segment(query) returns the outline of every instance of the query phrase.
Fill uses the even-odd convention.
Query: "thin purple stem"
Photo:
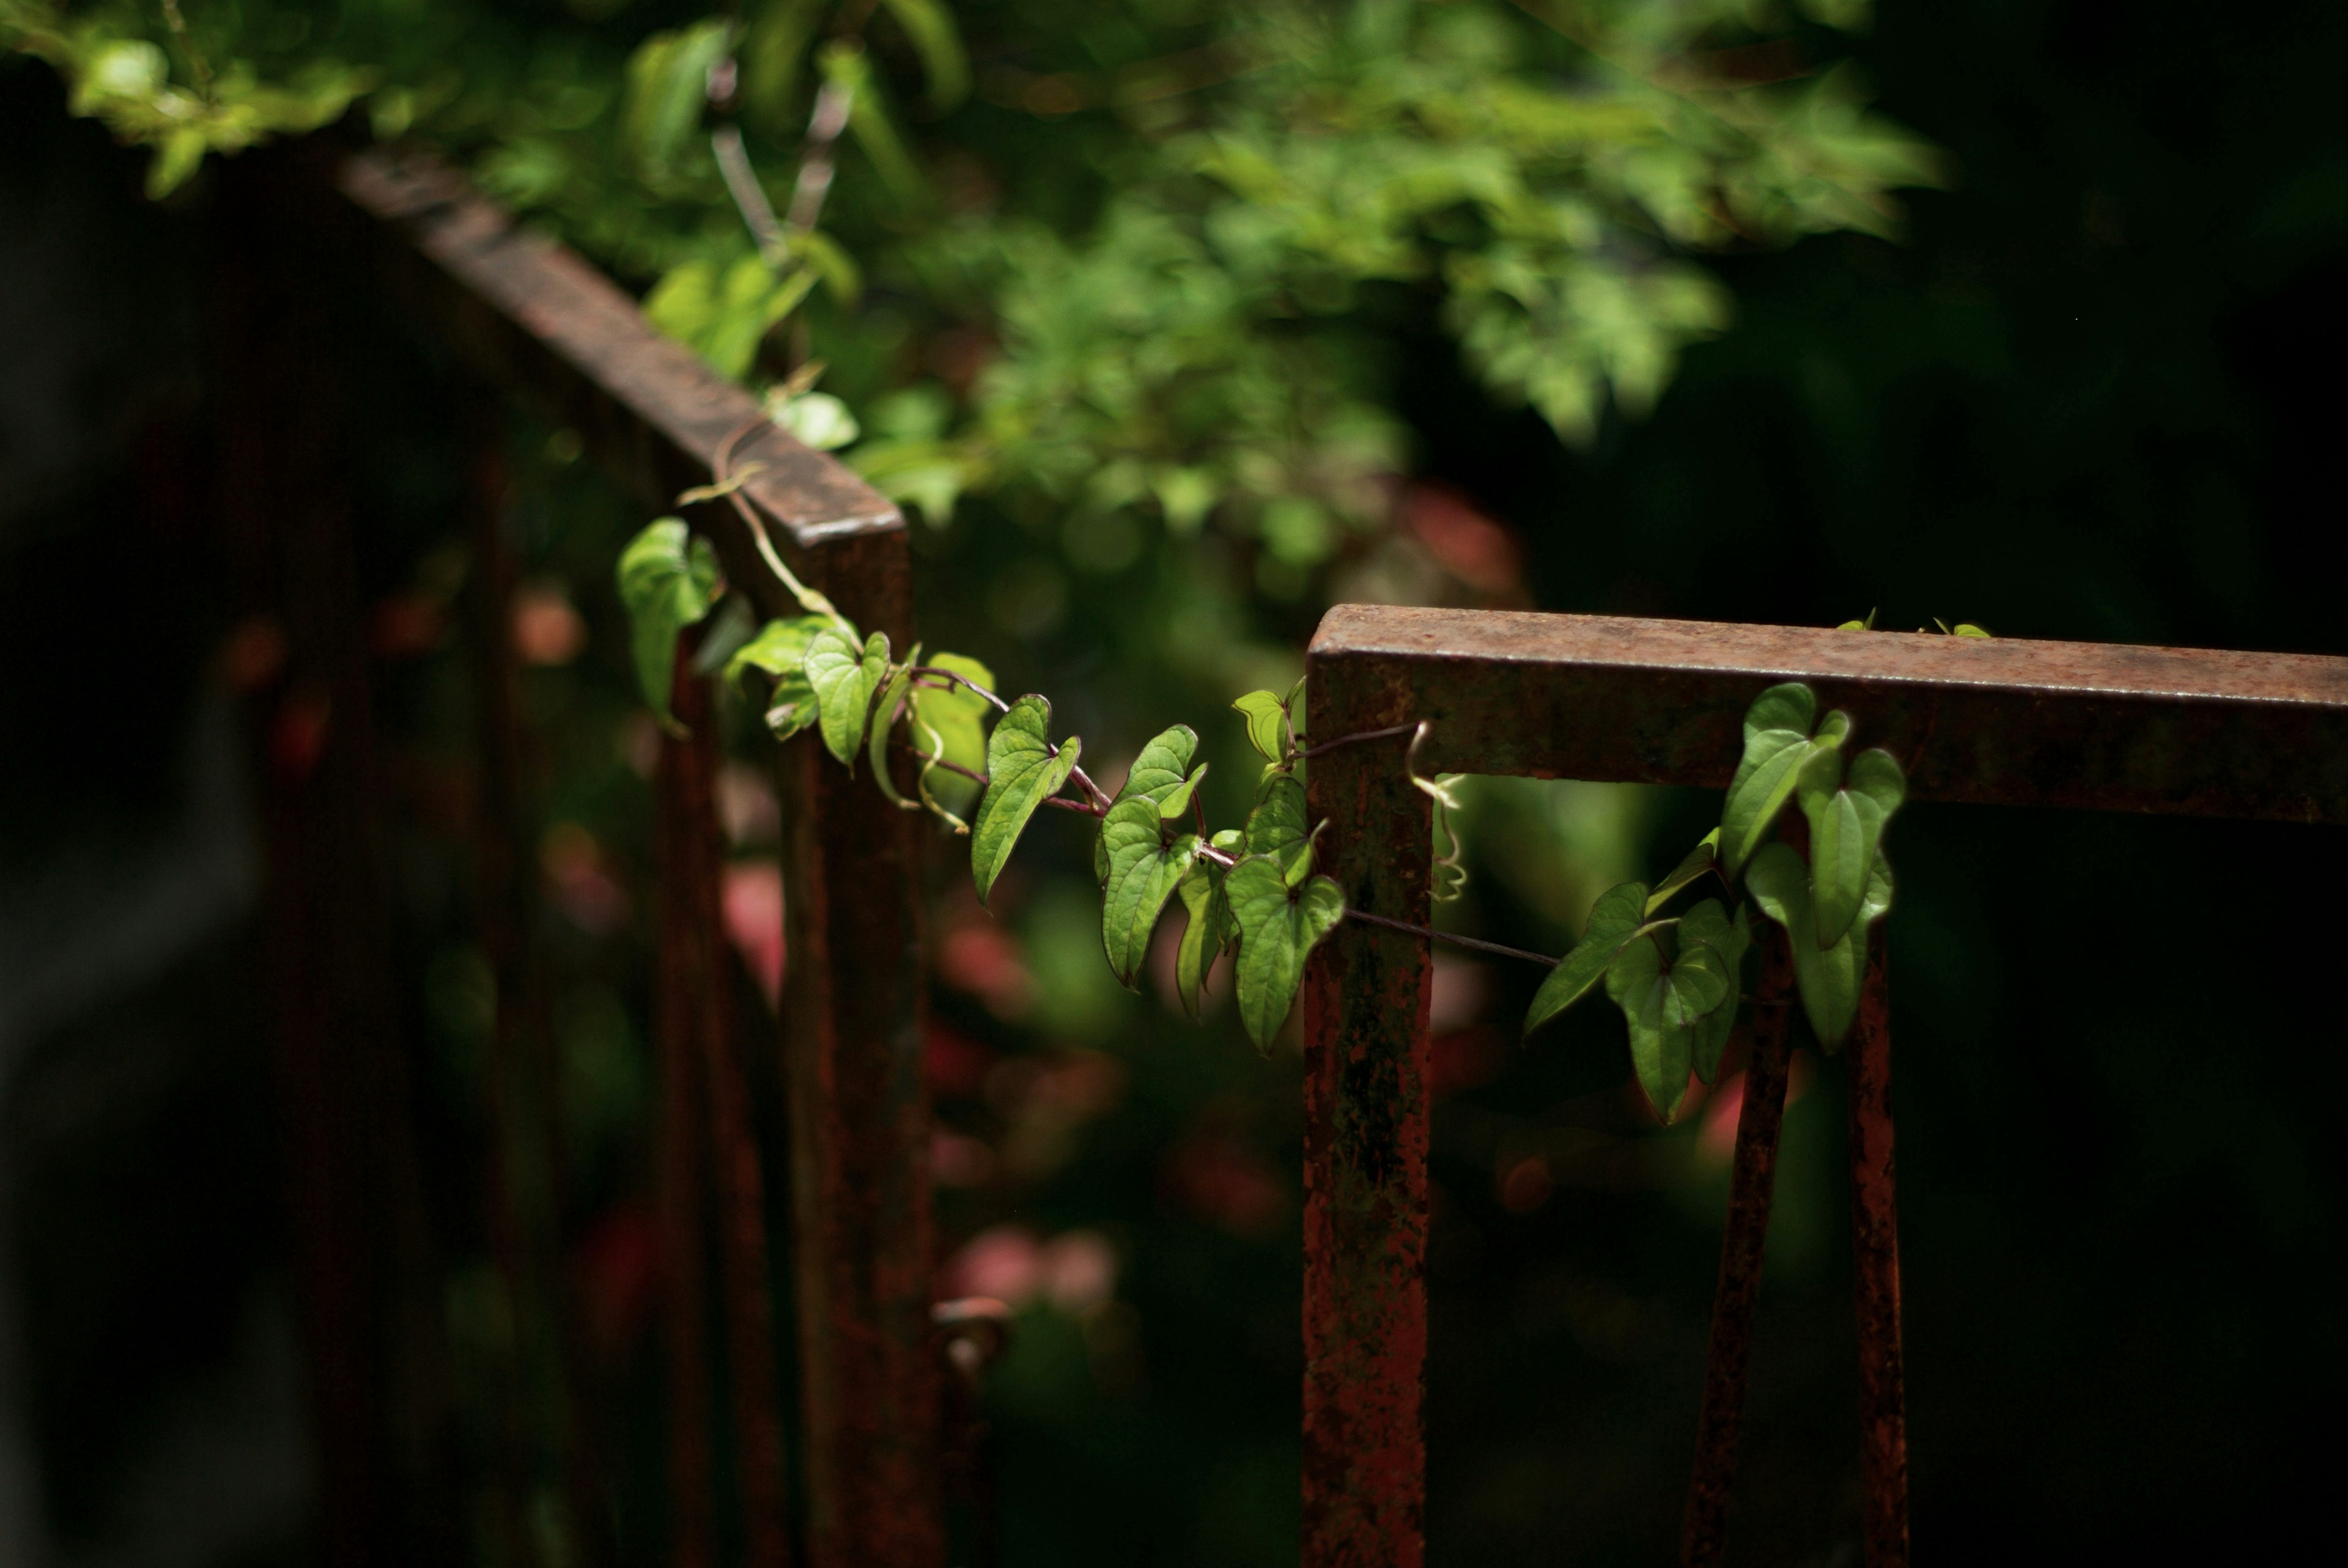
[[[1344,912],[1347,917],[1366,923],[1489,953],[1529,961],[1554,968],[1561,961],[1557,958],[1382,917],[1356,908],[1348,907]]]

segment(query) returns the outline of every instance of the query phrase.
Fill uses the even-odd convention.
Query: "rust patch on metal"
[[[1424,1263],[1427,1234],[1431,958],[1425,938],[1347,920],[1309,960],[1303,987],[1306,1069],[1303,1501],[1303,1563],[1309,1568],[1418,1568],[1424,1559],[1426,1294]],[[1335,751],[1310,764],[1308,792],[1313,815],[1331,821],[1323,867],[1339,880],[1348,905],[1421,925],[1427,919],[1432,829],[1429,800],[1407,782],[1401,737]],[[1334,736],[1400,723],[1395,692],[1355,670],[1312,669],[1308,733]]]
[[[1847,1058],[1849,1077],[1849,1134],[1852,1182],[1857,1317],[1859,1357],[1865,1562],[1871,1568],[1906,1568],[1910,1553],[1903,1371],[1893,1130],[1890,1095],[1890,1073],[1887,958],[1882,927],[1873,930],[1859,1010]]]
[[[1760,1281],[1787,1084],[1793,977],[1784,928],[1768,923],[1762,937],[1762,968],[1748,1030],[1749,1047],[1735,1142],[1731,1190],[1715,1296],[1695,1462],[1684,1517],[1682,1556],[1686,1568],[1710,1568],[1720,1562],[1725,1543],[1727,1502],[1735,1471],[1751,1345],[1751,1329]]]

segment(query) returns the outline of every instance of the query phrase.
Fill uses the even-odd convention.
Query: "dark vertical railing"
[[[942,1568],[944,1545],[939,1469],[940,1379],[932,1299],[916,823],[860,781],[820,766],[813,736],[779,749],[788,967],[778,1048],[789,1124],[792,1276],[797,1284],[803,1467],[808,1558],[819,1568]],[[519,397],[580,437],[653,517],[702,484],[730,443],[740,486],[732,500],[695,508],[692,521],[716,543],[730,583],[763,615],[798,609],[765,561],[757,536],[863,627],[911,641],[910,580],[901,518],[839,463],[798,446],[762,420],[755,401],[646,323],[633,302],[559,245],[528,235],[438,166],[377,154],[345,158],[314,144],[286,160],[311,172],[300,200],[318,232],[359,238],[312,275],[406,300],[489,395]],[[739,1021],[662,1003],[663,1186],[672,1283],[681,1288],[714,1238],[718,1260],[736,1427],[753,1563],[767,1568],[788,1555],[780,1423],[766,1409],[772,1368],[757,1365],[774,1317],[762,1294],[765,1185],[749,1129]],[[715,848],[664,839],[664,868],[689,849],[706,949],[717,953]],[[383,1508],[360,1498],[367,1468],[354,1460],[345,1522],[379,1519]],[[693,960],[705,997],[731,984],[731,971],[705,955]],[[714,1194],[717,1217],[695,1243],[683,1236]],[[663,988],[674,992],[685,958],[663,949]],[[685,919],[685,888],[663,886],[663,909]],[[339,1296],[322,1300],[322,1323],[338,1324]],[[705,1409],[677,1420],[707,1438]],[[664,781],[661,834],[675,831]],[[374,1419],[362,1410],[335,1418],[354,1429]],[[706,1366],[707,1346],[674,1354]]]
[[[1884,744],[1907,760],[1912,798],[2348,824],[2348,659],[1858,633],[1603,618],[1340,606],[1326,616],[1307,656],[1310,730],[1323,735],[1423,723],[1421,769],[1723,787],[1730,781],[1744,710],[1767,684],[1799,678],[1856,718],[1862,744]],[[1304,1562],[1319,1565],[1418,1563],[1422,1553],[1427,1020],[1425,940],[1349,921],[1313,957],[1306,980],[1308,1255],[1305,1317]],[[1908,1532],[1895,1190],[1889,1084],[1889,991],[1879,927],[1854,1034],[1842,1055],[1849,1073],[1866,1560],[1871,1568],[1905,1568]],[[1718,1562],[1725,1523],[1787,1071],[1784,941],[1766,937],[1683,1553],[1690,1564]],[[1390,919],[1424,923],[1430,844],[1397,748],[1360,745],[1314,759],[1310,795],[1349,905]]]
[[[1305,1190],[1303,1562],[1311,1568],[1415,1568],[1422,1562],[1425,1365],[1427,1323],[1423,1266],[1427,1238],[1431,957],[1424,937],[1347,921],[1309,961],[1303,992],[1305,1053]],[[1310,810],[1342,825],[1323,859],[1352,906],[1424,924],[1430,902],[1431,801],[1407,780],[1402,737],[1336,749],[1311,763]],[[1336,670],[1312,683],[1307,734],[1326,737],[1385,728],[1406,721],[1391,690]]]
[[[1748,1044],[1733,1161],[1731,1188],[1716,1287],[1696,1452],[1683,1532],[1683,1562],[1689,1568],[1708,1568],[1719,1563],[1725,1546],[1728,1495],[1735,1469],[1751,1344],[1789,1073],[1793,983],[1790,955],[1783,929],[1766,925],[1759,935],[1761,967],[1751,1020],[1745,1025]]]
[[[1849,1130],[1860,1398],[1860,1452],[1865,1500],[1863,1520],[1864,1562],[1871,1568],[1905,1568],[1909,1561],[1908,1486],[1893,1126],[1890,1107],[1890,1005],[1886,949],[1880,927],[1873,933],[1857,1022],[1847,1048]]]

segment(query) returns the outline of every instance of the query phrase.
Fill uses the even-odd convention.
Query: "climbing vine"
[[[804,610],[720,645],[726,677],[762,702],[766,728],[779,741],[812,728],[840,766],[869,765],[875,785],[902,810],[928,810],[970,843],[973,882],[983,905],[1030,821],[1045,806],[1094,816],[1103,953],[1118,983],[1134,989],[1158,923],[1179,897],[1187,922],[1177,950],[1176,992],[1195,1019],[1215,959],[1231,953],[1237,1009],[1251,1040],[1267,1050],[1291,1010],[1308,954],[1349,916],[1440,938],[1446,935],[1347,907],[1337,882],[1313,868],[1323,824],[1311,824],[1298,769],[1316,751],[1377,737],[1426,734],[1423,723],[1304,743],[1294,725],[1302,680],[1285,695],[1252,691],[1233,702],[1262,764],[1252,808],[1241,827],[1210,830],[1198,788],[1209,771],[1192,727],[1176,723],[1145,744],[1113,796],[1083,771],[1081,738],[1054,740],[1050,700],[1035,692],[1006,701],[980,661],[914,647],[898,659],[885,632],[867,635],[769,555],[769,562]],[[1820,714],[1811,688],[1792,682],[1763,691],[1744,717],[1744,749],[1717,825],[1659,884],[1621,883],[1597,898],[1579,943],[1553,963],[1524,1020],[1527,1035],[1602,986],[1624,1015],[1634,1073],[1653,1110],[1667,1123],[1683,1109],[1691,1078],[1711,1083],[1739,1018],[1752,1004],[1742,981],[1756,915],[1782,928],[1801,1008],[1821,1049],[1837,1050],[1856,1020],[1869,932],[1893,902],[1883,835],[1907,794],[1902,764],[1879,747],[1850,753],[1855,721],[1841,709]],[[713,549],[678,518],[664,518],[633,540],[618,567],[644,693],[665,725],[677,633],[713,613],[722,596]],[[890,752],[900,744],[916,758],[916,796],[907,798],[891,777]],[[1436,800],[1438,828],[1450,835],[1448,790],[1412,774]],[[1807,832],[1773,837],[1789,808],[1797,808]]]

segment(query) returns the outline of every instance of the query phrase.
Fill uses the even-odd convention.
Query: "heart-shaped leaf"
[[[1245,694],[1234,701],[1231,706],[1246,716],[1248,736],[1251,746],[1274,764],[1284,762],[1287,754],[1287,729],[1286,706],[1281,698],[1269,691],[1256,691]]]
[[[1216,957],[1228,945],[1231,917],[1225,895],[1223,870],[1210,861],[1195,859],[1177,887],[1189,918],[1177,952],[1176,991],[1189,1015],[1195,1020],[1200,1015],[1208,976]]]
[[[1281,865],[1269,856],[1251,856],[1232,867],[1225,878],[1225,894],[1241,931],[1235,989],[1241,1014],[1248,1033],[1261,1050],[1268,1050],[1293,1001],[1306,956],[1344,916],[1343,893],[1332,877],[1313,876],[1301,888],[1290,889]]]
[[[1311,843],[1305,824],[1306,802],[1303,786],[1291,774],[1269,770],[1260,783],[1256,801],[1246,825],[1246,847],[1250,854],[1272,856],[1280,863],[1284,876],[1295,875],[1298,865],[1310,865]]]
[[[1549,975],[1536,993],[1522,1028],[1526,1034],[1580,1000],[1604,975],[1615,957],[1641,929],[1650,894],[1644,883],[1620,884],[1599,896],[1587,922],[1583,938]]]
[[[1881,749],[1869,749],[1851,760],[1847,774],[1838,753],[1818,753],[1803,767],[1799,793],[1811,834],[1811,881],[1818,942],[1828,946],[1840,938],[1859,913],[1886,823],[1904,798],[1905,780],[1897,760]]]
[[[1179,784],[1166,793],[1158,802],[1160,817],[1169,820],[1178,819],[1189,808],[1197,788],[1207,774],[1211,764],[1202,762]]]
[[[1051,711],[1048,700],[1031,693],[1018,699],[995,724],[987,748],[988,785],[980,804],[973,834],[972,867],[978,896],[983,905],[1035,811],[1065,784],[1080,757],[1081,741],[1072,737],[1055,751],[1046,738]]]
[[[1717,859],[1722,829],[1715,827],[1700,841],[1648,898],[1644,913],[1652,916],[1679,892],[1712,870]]]
[[[1807,867],[1790,845],[1772,844],[1756,856],[1746,879],[1764,914],[1786,928],[1797,982],[1806,1014],[1823,1050],[1838,1050],[1856,1016],[1866,958],[1867,931],[1890,907],[1894,891],[1890,869],[1879,853],[1872,865],[1858,914],[1839,939],[1822,948],[1817,940],[1813,900]]]
[[[1143,747],[1113,800],[1113,805],[1138,795],[1161,803],[1182,785],[1197,747],[1197,735],[1188,725],[1177,724],[1159,733]],[[1105,840],[1097,835],[1095,851],[1096,879],[1106,886],[1109,871]]]
[[[671,695],[678,633],[706,616],[718,592],[719,573],[714,549],[706,538],[693,537],[683,519],[665,517],[649,525],[631,540],[619,558],[616,573],[619,594],[630,617],[632,656],[643,694],[664,730],[683,733],[673,715]]]
[[[1726,796],[1718,848],[1726,873],[1733,878],[1760,843],[1792,789],[1792,774],[1808,743],[1816,711],[1816,694],[1805,684],[1790,682],[1767,688],[1750,707],[1744,722],[1744,752]]]
[[[1695,1041],[1694,1070],[1703,1082],[1711,1083],[1735,1022],[1744,959],[1750,945],[1750,924],[1744,907],[1740,904],[1733,918],[1724,914],[1718,901],[1706,898],[1686,912],[1677,929],[1683,953],[1699,943],[1717,952],[1730,986],[1724,1000],[1705,1017]]]
[[[1163,842],[1162,821],[1153,802],[1144,796],[1134,796],[1113,805],[1103,820],[1102,837],[1112,867],[1104,891],[1103,948],[1119,982],[1133,989],[1159,916],[1196,858],[1200,842],[1196,835],[1184,835],[1169,844]]]
[[[873,697],[889,669],[889,641],[885,633],[873,632],[860,651],[835,627],[811,638],[802,664],[807,680],[817,699],[820,729],[828,751],[853,772],[857,753],[863,744]]]
[[[1608,991],[1625,1014],[1635,1076],[1651,1104],[1667,1124],[1673,1119],[1684,1099],[1693,1065],[1696,1031],[1673,979],[1673,967],[1666,963],[1654,936],[1642,936],[1626,944],[1607,971]]]
[[[766,723],[778,740],[787,739],[817,722],[819,710],[813,692],[806,679],[803,666],[806,650],[815,636],[834,624],[828,617],[810,614],[769,620],[750,641],[736,651],[725,667],[725,680],[740,682],[747,693],[749,674],[757,671],[773,682],[766,712]]]

